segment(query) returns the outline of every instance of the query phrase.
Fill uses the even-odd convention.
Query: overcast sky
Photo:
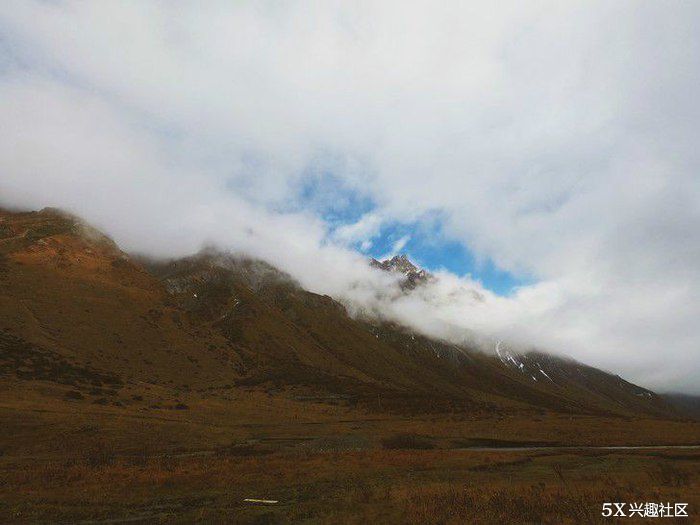
[[[0,204],[35,209],[50,205],[71,209],[113,236],[126,249],[161,255],[188,255],[208,242],[263,258],[291,273],[306,287],[406,323],[426,333],[458,340],[464,331],[566,354],[652,388],[700,393],[700,107],[698,91],[700,84],[700,3],[667,1],[627,2],[235,2],[81,2],[4,0],[0,5]],[[408,298],[384,297],[376,291],[388,283],[363,265],[367,255],[391,254],[404,249],[441,276],[440,282]]]

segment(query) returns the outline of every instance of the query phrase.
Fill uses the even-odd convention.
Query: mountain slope
[[[700,396],[675,393],[667,393],[662,396],[665,401],[682,413],[696,420],[700,420]]]
[[[170,297],[160,282],[134,263],[109,240],[74,218],[53,210],[38,213],[10,214],[3,212],[0,216],[0,331],[22,345],[29,345],[42,354],[59,356],[79,366],[87,366],[103,371],[124,381],[171,384],[208,384],[213,381],[229,381],[240,361],[225,338],[216,333],[183,324],[181,310],[171,303]],[[4,346],[10,345],[10,339],[5,339]],[[35,373],[28,369],[25,375]]]
[[[488,354],[426,338],[400,326],[351,318],[342,305],[330,298],[303,290],[290,277],[264,263],[209,250],[195,256],[173,261],[152,261],[130,258],[107,238],[75,218],[54,210],[30,213],[0,212],[0,373],[27,381],[53,381],[69,385],[83,394],[99,383],[111,381],[119,402],[126,403],[134,385],[148,384],[172,390],[174,400],[180,390],[216,391],[233,388],[256,389],[300,399],[317,399],[355,404],[374,410],[423,411],[466,410],[475,413],[536,413],[543,410],[569,413],[669,415],[670,409],[658,396],[607,373],[568,360],[544,355]],[[407,279],[406,294],[427,276],[403,257],[396,262],[422,279]]]

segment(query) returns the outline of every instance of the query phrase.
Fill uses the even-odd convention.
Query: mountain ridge
[[[515,367],[506,359],[471,348],[430,339],[397,324],[351,318],[344,306],[332,298],[303,290],[295,281],[269,264],[211,249],[190,257],[167,261],[125,255],[108,238],[84,229],[80,220],[53,210],[25,213],[0,212],[0,280],[5,286],[0,296],[1,330],[21,343],[5,343],[6,348],[27,344],[44,357],[55,354],[75,366],[115,375],[128,393],[139,381],[176,389],[249,388],[298,397],[339,398],[371,409],[379,395],[384,409],[407,412],[455,409],[484,413],[500,412],[533,413],[543,410],[567,413],[668,415],[674,411],[657,395],[638,396],[649,391],[594,368],[546,355],[521,357],[509,351],[510,358],[524,365]],[[428,276],[400,255],[387,265],[389,271]],[[31,365],[25,377],[39,374]],[[407,279],[411,287],[422,281]]]

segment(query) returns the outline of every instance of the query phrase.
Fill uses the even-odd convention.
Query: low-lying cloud
[[[0,9],[0,204],[35,209],[50,205],[70,209],[111,234],[126,249],[167,256],[187,255],[210,243],[265,259],[296,277],[305,287],[399,320],[431,335],[459,339],[464,331],[567,354],[653,388],[700,392],[700,155],[697,145],[700,111],[697,95],[700,6],[690,3],[565,2],[494,3],[393,3],[252,4],[131,2],[105,3],[5,1]],[[510,273],[532,276],[534,283],[501,298],[470,279],[441,272],[435,284],[389,301],[384,290],[390,277],[369,269],[354,246],[370,243],[385,221],[414,222],[435,211],[444,219],[444,234]],[[344,189],[371,201],[374,207],[357,222],[334,226],[299,196],[305,179],[329,171]],[[316,197],[332,209],[339,197],[331,188]]]

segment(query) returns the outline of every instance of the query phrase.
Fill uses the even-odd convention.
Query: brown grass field
[[[690,518],[675,521],[692,524],[700,506],[700,450],[469,450],[470,446],[700,444],[700,425],[689,421],[571,416],[549,413],[536,417],[470,417],[468,413],[409,417],[336,405],[296,401],[255,391],[235,390],[228,399],[193,395],[181,396],[182,409],[166,399],[159,408],[145,400],[115,406],[68,399],[53,395],[51,383],[4,383],[0,398],[1,443],[0,472],[0,523],[566,523],[615,523],[600,516],[602,502],[689,502]],[[269,505],[243,502],[246,497],[279,501]],[[618,523],[634,523],[635,519],[625,518]],[[157,396],[151,389],[139,395]]]

